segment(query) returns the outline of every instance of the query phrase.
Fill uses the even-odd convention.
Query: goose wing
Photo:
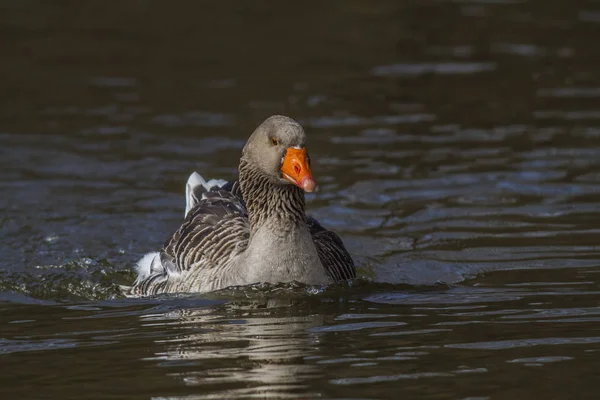
[[[220,269],[228,265],[231,259],[246,249],[250,233],[247,211],[241,196],[241,191],[237,182],[229,183],[225,181],[204,181],[200,175],[195,173],[190,176],[186,190],[186,215],[183,224],[166,242],[161,252],[149,254],[138,263],[139,277],[128,291],[127,295],[147,295],[163,292],[167,285],[186,285],[186,278],[178,279],[182,274],[197,270]],[[216,282],[208,282],[210,276],[219,277],[219,273],[207,274],[202,274],[207,281],[208,286]]]
[[[210,266],[219,266],[246,248],[249,236],[249,222],[246,208],[241,199],[236,195],[234,190],[229,190],[222,188],[217,190],[213,189],[202,194],[197,205],[190,209],[183,224],[166,243],[161,253],[161,259],[163,266],[175,273],[186,271],[200,264]]]
[[[328,275],[335,281],[348,280],[356,277],[356,272],[354,263],[352,258],[344,246],[342,241],[337,234],[324,228],[317,220],[311,217],[307,217],[306,222],[313,239],[320,260],[325,268]]]

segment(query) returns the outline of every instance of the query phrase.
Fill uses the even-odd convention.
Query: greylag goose
[[[125,292],[128,296],[138,296],[177,292],[208,292],[232,286],[247,285],[260,282],[273,283],[296,281],[308,284],[324,284],[354,278],[356,274],[353,260],[336,234],[323,228],[314,218],[306,216],[304,192],[313,192],[316,185],[310,170],[310,160],[305,149],[306,135],[299,122],[284,116],[271,116],[253,132],[243,149],[240,161],[238,181],[230,183],[219,180],[206,181],[194,171],[186,184],[186,215],[183,224],[167,241],[162,251],[147,254],[137,263],[138,278]]]

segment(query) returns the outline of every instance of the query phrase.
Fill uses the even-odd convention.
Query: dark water
[[[600,341],[600,1],[436,1],[210,2],[53,2],[33,1],[0,1],[0,210],[0,391],[5,398],[165,398],[176,399],[253,398],[597,399]],[[133,280],[132,265],[145,252],[158,249],[183,218],[185,180],[193,169],[208,177],[234,178],[241,147],[254,127],[274,112],[288,114],[305,124],[319,192],[309,198],[310,212],[341,235],[360,267],[361,281],[325,289],[288,285],[230,290],[220,294],[129,300],[119,297],[118,286]]]

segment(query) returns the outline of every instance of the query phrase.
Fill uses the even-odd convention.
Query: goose
[[[268,118],[255,129],[242,150],[237,181],[206,180],[196,172],[192,173],[186,184],[186,207],[184,223],[166,242],[161,251],[145,254],[137,264],[137,278],[132,286],[123,288],[126,296],[135,297],[169,293],[209,292],[232,286],[242,286],[263,282],[272,284],[295,281],[310,285],[321,285],[354,278],[356,274],[354,262],[338,235],[326,229],[315,219],[305,214],[305,192],[312,193],[316,186],[310,167],[310,160],[306,148],[306,135],[301,125],[290,117],[275,115]]]

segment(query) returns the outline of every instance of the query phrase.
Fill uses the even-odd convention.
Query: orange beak
[[[310,193],[314,191],[316,184],[312,176],[308,162],[308,156],[307,158],[306,148],[298,149],[291,147],[287,149],[287,151],[281,169],[283,177],[289,181],[302,189],[306,192]]]

